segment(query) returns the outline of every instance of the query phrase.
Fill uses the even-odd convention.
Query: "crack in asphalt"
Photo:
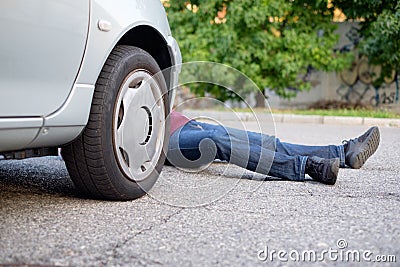
[[[166,216],[159,221],[159,223],[154,223],[152,224],[148,227],[140,229],[140,230],[132,235],[121,242],[119,242],[113,247],[111,255],[112,260],[117,259],[119,254],[118,250],[123,248],[124,247],[131,241],[135,239],[136,237],[152,230],[157,226],[160,226],[167,223],[174,217],[178,215],[184,210],[187,208],[180,208],[180,209]],[[137,255],[132,255],[131,253],[130,257],[131,257],[142,262],[144,266],[149,264],[156,265],[163,265],[163,263],[158,261],[153,260],[141,257]],[[111,260],[107,259],[106,266],[110,266],[110,261]]]

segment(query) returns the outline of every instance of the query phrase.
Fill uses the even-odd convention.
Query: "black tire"
[[[65,161],[69,174],[75,185],[85,196],[98,199],[121,200],[130,200],[143,196],[156,182],[165,160],[165,152],[168,145],[169,136],[167,132],[169,128],[166,122],[169,110],[169,101],[166,84],[162,75],[157,75],[153,80],[155,84],[151,86],[151,90],[141,89],[144,94],[146,99],[151,99],[146,96],[152,94],[157,101],[157,112],[161,114],[157,123],[152,122],[152,111],[151,107],[144,109],[148,114],[147,122],[141,119],[137,126],[131,123],[136,123],[136,113],[142,115],[142,109],[147,105],[139,103],[142,93],[133,97],[129,96],[130,103],[135,103],[128,107],[124,106],[125,97],[137,88],[128,84],[135,76],[142,77],[152,76],[161,70],[150,54],[140,48],[128,46],[117,46],[111,53],[104,66],[96,83],[88,124],[82,134],[74,141],[62,149],[62,155]],[[139,151],[146,151],[146,158],[152,156],[151,161],[146,161],[146,168],[143,164],[133,172],[129,162],[136,160],[137,153],[128,153],[120,146],[118,139],[122,143],[129,139],[136,141],[141,137],[128,138],[126,125],[131,126],[133,132],[138,132],[144,125],[143,133],[148,134],[146,139],[158,145],[153,155],[149,155],[147,146]],[[164,132],[158,127],[154,131],[152,123],[164,126]],[[119,128],[124,120],[124,127],[119,134]],[[148,142],[134,145],[150,146]],[[157,99],[155,95],[157,92],[161,96]],[[134,143],[130,140],[128,144]],[[141,86],[142,82],[136,85]]]

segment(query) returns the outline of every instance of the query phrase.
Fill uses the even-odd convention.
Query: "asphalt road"
[[[357,253],[361,258],[357,266],[400,266],[400,128],[383,127],[381,131],[381,145],[375,155],[359,170],[341,169],[337,184],[331,187],[310,181],[302,182],[283,181],[243,172],[236,167],[221,163],[216,163],[200,173],[190,173],[170,167],[165,167],[159,181],[171,181],[175,188],[158,186],[147,196],[134,201],[114,202],[89,200],[76,197],[73,187],[62,160],[56,157],[39,158],[20,161],[0,161],[0,264],[25,264],[55,266],[268,266],[289,266],[309,263],[314,250],[317,260],[325,258],[315,266],[354,266]],[[276,135],[285,141],[312,144],[340,143],[344,139],[360,135],[368,127],[359,126],[277,123]],[[379,263],[375,260],[393,261],[396,256],[396,263]],[[257,128],[249,123],[249,128]]]

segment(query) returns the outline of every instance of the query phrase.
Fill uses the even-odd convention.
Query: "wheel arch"
[[[155,59],[161,70],[166,70],[163,73],[169,94],[170,104],[174,96],[175,90],[170,90],[177,81],[176,73],[171,68],[175,63],[181,63],[179,47],[177,52],[169,43],[169,38],[173,38],[169,36],[165,36],[151,25],[142,25],[135,26],[128,30],[114,41],[111,45],[107,45],[105,41],[99,49],[110,50],[105,55],[103,64],[95,64],[104,59],[95,57],[96,53],[85,54],[84,63],[78,76],[77,81],[65,104],[56,112],[45,117],[44,126],[47,130],[52,128],[62,130],[66,133],[62,136],[56,134],[53,138],[49,138],[49,134],[39,134],[31,144],[30,147],[47,146],[54,146],[68,143],[76,139],[83,130],[88,121],[91,104],[93,101],[93,93],[95,89],[94,83],[97,79],[100,72],[103,67],[106,60],[113,49],[119,45],[126,45],[139,47],[149,53]],[[101,35],[94,34],[88,46],[93,48],[94,43],[100,39]],[[94,65],[101,65],[97,74],[97,69],[89,68]],[[65,131],[70,127],[69,134]],[[49,140],[44,142],[42,139]],[[91,49],[93,52],[97,49]]]
[[[157,30],[150,26],[146,25],[139,25],[126,32],[120,39],[116,45],[126,45],[139,47],[147,52],[155,59],[161,70],[165,70],[163,73],[167,85],[171,86],[171,75],[170,71],[173,64],[166,40],[164,38]]]

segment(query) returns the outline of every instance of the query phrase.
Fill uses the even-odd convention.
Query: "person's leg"
[[[333,185],[336,181],[340,164],[340,156],[336,155],[341,153],[342,146],[307,146],[285,143],[282,144],[279,139],[272,136],[254,132],[247,132],[247,135],[251,150],[250,159],[248,163],[247,169],[266,174],[265,170],[270,168],[269,175],[294,180],[304,180],[304,173],[309,174],[313,179],[323,183]],[[269,151],[278,151],[266,158],[274,157],[273,161],[264,159],[262,155],[268,155]],[[291,150],[291,155],[286,151]],[[300,154],[295,154],[296,149]],[[319,158],[323,156],[328,158]],[[235,129],[230,130],[235,132]]]
[[[302,145],[298,144],[294,144],[283,142],[281,142],[279,138],[276,138],[276,151],[280,153],[292,156],[296,155],[309,156],[309,157],[316,156],[316,157],[330,159],[335,158],[339,158],[340,162],[340,167],[346,167],[345,160],[345,156],[344,149],[343,145],[336,145],[316,146]]]
[[[294,144],[285,142],[281,142],[279,138],[274,138],[276,137],[260,133],[248,131],[247,133],[249,142],[252,145],[262,146],[263,148],[277,152],[285,155],[292,156],[306,156],[311,157],[315,156],[321,158],[339,158],[341,167],[345,167],[345,159],[344,146],[342,145],[309,146],[307,145]]]
[[[204,123],[196,122],[190,122],[172,135],[168,155],[168,160],[174,165],[179,167],[194,168],[211,162],[213,158],[229,162],[252,171],[281,178],[300,181],[304,180],[306,157],[298,155],[294,156],[285,155],[274,151],[273,138],[255,133],[250,133],[242,130]],[[263,143],[265,147],[261,146]]]
[[[229,150],[221,155],[230,155],[229,158],[225,158],[221,159],[251,171],[284,179],[299,181],[304,181],[305,173],[305,165],[307,158],[301,155],[287,155],[275,152],[275,137],[259,133],[253,132],[227,127],[220,126],[218,127],[228,134],[220,134],[213,136],[213,139],[223,152],[224,149]],[[203,127],[210,127],[208,124]]]
[[[332,145],[324,146],[309,146],[285,143],[281,143],[279,139],[271,136],[253,132],[247,132],[247,136],[252,149],[251,156],[255,155],[255,159],[250,159],[248,169],[258,172],[265,173],[265,164],[270,162],[262,159],[263,149],[271,151],[276,151],[272,165],[266,165],[271,168],[269,174],[275,176],[292,180],[304,180],[304,173],[309,174],[313,179],[325,184],[333,185],[336,181],[340,165],[345,166],[343,146],[336,146]],[[261,155],[254,153],[261,145]],[[263,168],[259,169],[261,163]],[[260,159],[257,166],[257,159]]]
[[[187,167],[193,167],[194,162],[199,163],[195,165],[207,164],[215,159],[229,162],[231,157],[231,138],[225,127],[218,125],[203,123],[195,121],[191,121],[178,130],[170,137],[168,156],[169,161],[175,160],[177,165],[182,167],[188,165]],[[241,136],[238,140],[241,146],[242,154],[248,152],[248,147],[243,147],[245,136]]]
[[[190,121],[171,135],[170,138],[167,156],[167,161],[174,166],[184,168],[198,168],[212,162],[216,157],[216,148],[214,142],[209,138],[213,135],[211,130],[202,128],[196,121]]]
[[[250,146],[250,156],[246,165],[242,167],[255,172],[272,176],[284,179],[298,181],[304,181],[305,177],[305,167],[308,157],[299,155],[293,156],[286,155],[281,153],[272,151],[259,146]],[[243,162],[239,161],[237,165]]]
[[[247,131],[245,131],[247,135],[248,141],[250,145],[260,146],[266,149],[271,150],[276,152],[276,140],[275,136],[265,134],[257,132]],[[227,127],[227,128],[231,129],[233,128],[231,128]],[[233,129],[233,130],[237,130],[235,129]]]
[[[311,176],[311,178],[322,183],[331,185],[335,184],[339,170],[340,162],[340,158],[336,155],[341,153],[343,147],[330,145],[328,146],[308,146],[285,143],[281,143],[280,140],[272,136],[252,132],[248,132],[249,140],[252,145],[260,145],[264,148],[269,150],[276,151],[274,160],[269,174],[279,177],[283,177],[286,175],[290,175],[293,177],[286,177],[287,179],[294,180],[304,180],[304,174],[306,173]],[[329,158],[321,158],[317,156],[323,156]],[[253,160],[248,163],[257,162]],[[288,169],[292,169],[292,171],[287,172]],[[295,154],[298,150],[300,154]],[[287,152],[291,149],[291,153]]]
[[[271,136],[253,132],[248,132],[248,137],[251,144],[261,145],[263,147],[286,155],[293,156],[301,155],[304,156],[331,159],[339,158],[339,167],[347,167],[357,169],[362,167],[369,157],[373,155],[379,146],[380,136],[379,127],[372,127],[363,134],[355,139],[345,140],[343,145],[308,146],[308,145],[293,144],[285,142],[281,142],[278,138]]]

